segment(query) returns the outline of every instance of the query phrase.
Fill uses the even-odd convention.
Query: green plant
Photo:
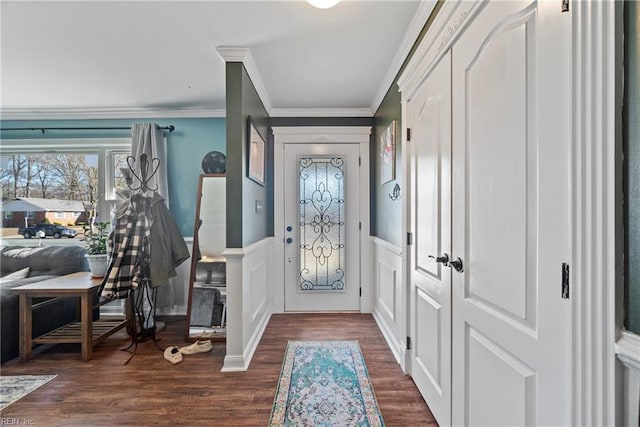
[[[89,255],[106,254],[106,245],[109,234],[108,228],[109,224],[108,222],[100,222],[93,225],[83,225],[84,235],[84,239],[87,243],[87,251]]]

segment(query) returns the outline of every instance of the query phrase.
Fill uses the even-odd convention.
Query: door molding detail
[[[360,312],[369,313],[373,310],[373,287],[371,279],[370,266],[371,262],[369,232],[370,228],[369,165],[369,151],[371,127],[367,126],[323,127],[307,126],[292,127],[273,127],[274,141],[274,243],[273,247],[274,263],[274,280],[273,313],[284,313],[285,302],[284,293],[284,280],[285,276],[284,265],[284,187],[284,144],[339,144],[350,143],[359,145],[359,153],[361,164],[359,177],[361,190],[359,196],[359,200],[361,216],[360,247],[360,285],[362,292],[360,299]]]
[[[572,62],[573,73],[571,170],[572,214],[571,220],[572,248],[571,296],[573,307],[572,334],[574,338],[572,348],[574,356],[572,393],[573,425],[622,425],[620,410],[622,385],[616,383],[616,366],[614,344],[622,327],[621,310],[617,312],[617,289],[622,283],[621,266],[616,270],[618,247],[622,241],[617,224],[622,224],[621,213],[616,211],[616,198],[620,190],[621,170],[619,163],[621,113],[620,88],[616,86],[616,77],[622,75],[617,68],[616,57],[620,50],[616,27],[621,28],[621,6],[616,2],[577,2],[571,2],[573,43]]]

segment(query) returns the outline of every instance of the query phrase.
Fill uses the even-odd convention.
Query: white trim
[[[402,64],[408,56],[419,35],[436,5],[438,1],[428,0],[422,0],[411,21],[408,26],[404,37],[394,56],[371,105],[370,110],[374,112],[378,109],[401,68]]]
[[[258,69],[251,55],[249,48],[245,47],[223,46],[216,46],[215,49],[221,58],[226,62],[241,62],[248,74],[266,110],[268,115],[270,116],[273,109],[271,99],[258,71]]]
[[[402,256],[402,248],[376,236],[371,236],[371,240],[374,245],[380,246],[395,254],[399,256]]]
[[[373,111],[369,108],[273,108],[270,114],[271,117],[373,117]]]
[[[375,236],[370,236],[372,247],[373,245],[371,268],[374,277],[373,282],[375,302],[374,300],[373,316],[378,326],[394,356],[404,373],[408,373],[408,362],[410,354],[407,350],[405,341],[406,337],[406,322],[404,318],[400,319],[395,319],[393,313],[390,314],[388,309],[381,302],[381,297],[379,294],[382,284],[379,276],[379,265],[382,259],[388,260],[392,265],[394,260],[388,259],[394,256],[398,258],[399,262],[399,266],[397,280],[397,285],[400,289],[402,296],[406,291],[402,276],[402,272],[404,264],[402,253],[402,248],[388,242]],[[401,307],[405,305],[406,298],[400,297],[397,303],[397,307]]]
[[[188,108],[143,108],[131,107],[117,108],[48,108],[0,109],[0,116],[1,120],[77,120],[100,119],[129,119],[158,118],[222,118],[226,117],[226,113],[225,109],[205,108],[196,109]]]
[[[244,248],[227,248],[223,253],[227,261],[227,321],[226,354],[222,372],[243,371],[247,370],[273,311],[271,301],[272,301],[273,287],[272,281],[273,275],[271,257],[273,250],[274,237],[267,237]],[[265,302],[259,305],[257,310],[253,312],[250,301],[251,293],[251,271],[254,266],[255,258],[251,259],[250,256],[255,256],[264,261],[267,269],[264,279],[265,293]]]
[[[631,426],[637,426],[640,422],[640,336],[631,333],[626,331],[622,331],[621,337],[617,342],[615,347],[618,358],[624,366],[623,373],[622,384],[623,390],[621,394],[622,404],[622,425]]]
[[[375,292],[372,276],[372,255],[370,239],[370,181],[369,136],[367,133],[365,142],[359,143],[360,165],[360,198],[359,202],[360,208],[360,287],[361,291],[360,304],[360,311],[363,313],[373,313]],[[369,135],[371,130],[369,127]]]
[[[331,127],[295,126],[293,127],[273,127],[274,141],[276,145],[287,143],[295,144],[300,143],[366,143],[368,146],[371,132],[371,126],[341,126]],[[275,170],[278,171],[277,165]]]
[[[573,354],[572,412],[574,425],[615,425],[617,417],[616,396],[616,364],[614,346],[615,339],[616,247],[616,179],[616,122],[621,115],[616,99],[616,2],[578,2],[571,2],[572,30],[572,99],[570,107],[572,114],[571,178],[572,203],[571,228],[572,239],[571,282]]]
[[[300,126],[296,127],[273,127],[274,141],[274,242],[273,246],[274,256],[274,284],[273,313],[284,313],[284,279],[285,275],[284,264],[284,196],[283,192],[284,184],[284,144],[317,143],[323,144],[338,143],[358,143],[361,160],[360,175],[360,222],[362,223],[360,237],[360,284],[362,291],[362,296],[360,300],[360,312],[371,312],[373,308],[373,286],[370,272],[371,260],[369,240],[370,219],[369,181],[369,150],[371,127],[367,126],[339,127],[313,127]]]
[[[470,2],[464,1],[445,2],[416,50],[398,80],[399,89],[402,93],[403,102],[410,101],[439,60],[455,42],[471,19],[486,5],[487,0]]]
[[[625,366],[640,371],[640,336],[624,330],[621,334],[621,338],[615,343],[615,349],[617,356]]]
[[[401,342],[398,342],[386,323],[382,319],[377,311],[374,310],[372,314],[377,325],[384,338],[396,361],[405,372],[405,361],[408,357],[408,352],[405,347],[405,344]]]
[[[106,148],[112,150],[117,150],[122,149],[130,151],[131,147],[131,140],[128,138],[87,138],[79,137],[77,138],[53,138],[31,139],[1,139],[0,152],[10,152],[14,151],[27,152],[58,151],[68,151],[95,152],[102,148]]]

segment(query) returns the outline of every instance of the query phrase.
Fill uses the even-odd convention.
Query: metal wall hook
[[[400,193],[401,189],[398,183],[396,183],[393,189],[393,192],[388,194],[389,198],[394,201],[395,201],[401,198]]]

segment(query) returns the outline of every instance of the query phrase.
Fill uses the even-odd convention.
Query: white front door
[[[334,144],[284,144],[284,217],[285,311],[360,311],[360,201],[359,144]]]
[[[450,425],[451,397],[451,270],[437,258],[451,256],[451,54],[447,53],[431,73],[416,95],[407,105],[408,125],[411,129],[410,154],[410,178],[411,196],[410,223],[414,238],[414,246],[408,246],[410,263],[411,334],[413,339],[411,347],[411,375],[440,425]]]
[[[570,425],[571,320],[570,301],[561,297],[562,264],[569,261],[569,200],[570,166],[569,162],[570,50],[570,13],[562,14],[557,2],[490,1],[467,28],[453,47],[452,65],[453,145],[452,158],[453,184],[452,258],[462,258],[464,271],[453,272],[452,345],[452,425],[508,426],[539,425]]]

